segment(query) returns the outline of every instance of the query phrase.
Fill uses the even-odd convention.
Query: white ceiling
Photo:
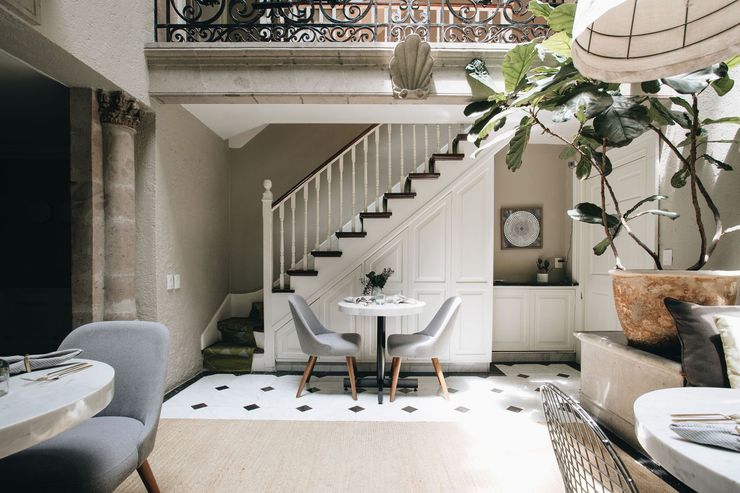
[[[391,123],[472,124],[474,120],[463,116],[464,105],[402,104],[185,104],[184,107],[204,124],[235,148],[241,147],[269,124],[332,124]],[[531,138],[532,143],[547,143],[556,144],[560,142],[534,129]],[[572,124],[552,124],[559,131],[574,131],[578,128]],[[519,117],[511,117],[505,128],[513,128],[519,122]]]

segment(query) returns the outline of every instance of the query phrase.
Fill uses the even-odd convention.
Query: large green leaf
[[[606,138],[607,145],[618,147],[628,145],[631,141],[644,133],[648,128],[650,121],[646,107],[641,105],[638,98],[621,96],[614,96],[612,105],[594,118],[593,123],[597,140],[601,141]]]
[[[671,178],[671,185],[675,188],[681,188],[685,186],[690,175],[690,171],[688,167],[684,166],[677,171]]]
[[[518,45],[508,51],[502,64],[502,68],[505,85],[506,92],[514,92],[529,71],[536,56],[536,49],[537,43],[533,41],[529,43]]]
[[[560,152],[559,157],[560,160],[567,160],[574,157],[575,156],[577,151],[574,147],[567,145],[568,146],[564,146],[562,151]]]
[[[703,125],[716,124],[728,123],[735,124],[740,124],[740,117],[723,117],[718,119],[704,119],[702,122]]]
[[[712,87],[719,96],[723,96],[731,91],[734,85],[734,80],[729,77],[729,75],[725,75],[725,76],[712,82],[711,85]]]
[[[703,154],[701,157],[714,165],[718,168],[722,170],[729,171],[733,170],[732,166],[711,156],[708,154]]]
[[[652,195],[640,200],[632,207],[623,214],[625,219],[629,218],[631,214],[635,212],[638,208],[644,204],[649,202],[668,199],[668,196],[662,195]]]
[[[464,116],[480,116],[491,109],[499,103],[485,100],[483,101],[476,101],[467,105],[464,110]]]
[[[510,108],[496,114],[494,118],[489,121],[480,131],[478,135],[478,139],[483,139],[487,138],[490,133],[495,132],[499,130],[505,125],[507,116],[511,115],[514,111],[518,111]]]
[[[603,225],[602,208],[593,203],[585,202],[576,205],[574,209],[568,210],[567,213],[571,218],[580,222]],[[615,216],[607,213],[606,216],[607,224],[609,228],[616,228],[620,223],[619,219]]]
[[[692,125],[690,116],[685,112],[671,110],[667,108],[656,98],[648,98],[652,109],[656,111],[662,118],[664,120],[670,121],[670,124],[677,123],[682,127],[686,129],[690,129]]]
[[[490,96],[499,97],[502,93],[497,89],[497,85],[490,76],[484,61],[476,58],[469,62],[465,68],[467,81],[471,89],[473,99],[477,101],[484,100],[488,100]]]
[[[600,113],[612,105],[613,98],[609,94],[591,89],[575,94],[553,113],[552,118],[553,122],[562,122],[567,121],[575,117],[580,107],[584,109],[584,113],[585,119],[589,119]]]
[[[656,80],[646,81],[641,83],[641,88],[643,92],[650,94],[654,94],[659,92],[661,87],[660,81]]]
[[[565,32],[570,37],[572,37],[572,32],[576,9],[576,5],[574,4],[562,4],[557,7],[551,12],[548,23],[551,29],[557,32]]]
[[[564,58],[571,58],[571,38],[564,32],[559,32],[552,35],[541,43],[541,46],[545,49]]]
[[[651,209],[645,210],[639,212],[632,215],[630,219],[634,219],[646,215],[655,215],[668,218],[674,220],[678,218],[679,214],[675,212],[661,209]]]
[[[710,83],[727,75],[727,65],[723,63],[719,63],[707,68],[689,73],[662,79],[662,82],[669,86],[677,92],[683,94],[697,93],[706,88]]]
[[[534,122],[533,118],[529,116],[526,116],[521,119],[519,126],[509,144],[509,148],[507,152],[505,161],[509,170],[515,171],[521,167],[523,154],[528,144],[532,126]]]
[[[576,177],[581,180],[586,180],[590,176],[592,165],[592,163],[589,157],[585,155],[581,155],[581,157],[576,166]]]
[[[548,21],[551,14],[554,9],[547,3],[541,2],[538,0],[534,0],[529,2],[528,8],[535,16],[539,16]]]
[[[685,109],[690,113],[693,113],[693,110],[691,104],[685,99],[679,96],[674,96],[670,97],[670,99],[673,103],[683,107]]]

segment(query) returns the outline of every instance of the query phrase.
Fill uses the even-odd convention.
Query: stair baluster
[[[364,184],[364,206],[360,209],[367,211],[368,203],[368,138],[367,135],[363,141],[364,163],[364,172],[363,176]]]
[[[400,178],[399,182],[403,185],[405,176],[404,169],[404,149],[405,151],[404,143],[404,139],[403,124],[400,124]]]
[[[332,250],[332,232],[331,228],[332,222],[332,185],[332,169],[331,164],[327,169],[327,188],[328,192],[327,205],[327,241],[328,245],[327,250]]]
[[[380,170],[379,145],[380,131],[378,126],[375,131],[374,135],[375,149],[375,210],[376,212],[380,211],[379,205],[380,187],[380,179],[379,174]]]
[[[355,211],[356,203],[356,146],[352,148],[351,152],[352,174],[352,204],[351,227],[351,231],[355,232],[356,230]]]
[[[320,191],[321,171],[316,176],[315,180],[316,200],[316,210],[315,214],[316,220],[315,249],[316,251],[320,250]]]
[[[447,153],[452,153],[453,151],[453,144],[452,129],[452,125],[448,123],[447,128],[448,140],[448,144]]]
[[[296,202],[296,197],[295,193],[290,197],[291,207],[291,264],[290,262],[291,269],[295,269],[296,259],[296,231],[295,224]]]
[[[387,134],[388,135],[387,142],[388,164],[387,162],[388,172],[388,192],[392,192],[393,183],[392,170],[392,124],[387,124]]]
[[[307,184],[303,186],[304,209],[304,228],[303,251],[303,264],[304,270],[308,270],[308,188]]]
[[[339,201],[339,231],[343,231],[344,227],[343,214],[343,193],[344,187],[343,183],[344,163],[344,154],[341,154],[339,162],[339,175],[340,179],[339,188],[339,192],[340,196]]]
[[[280,235],[280,267],[279,282],[279,286],[281,290],[285,288],[284,278],[285,268],[285,253],[284,230],[284,203],[279,204]]]
[[[429,142],[428,129],[428,125],[424,125],[424,152],[425,160],[424,167],[426,168],[428,165],[428,159],[430,155],[428,150]],[[432,172],[431,168],[427,171]]]
[[[412,161],[412,167],[411,172],[417,171],[416,170],[417,165],[418,167],[417,152],[417,140],[416,129],[416,125],[415,123],[412,127],[412,135],[413,143],[412,150],[413,148]]]

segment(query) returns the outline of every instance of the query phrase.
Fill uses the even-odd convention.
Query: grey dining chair
[[[108,363],[115,371],[113,400],[101,413],[73,428],[33,447],[0,460],[0,477],[4,488],[17,491],[43,491],[89,493],[110,493],[136,470],[149,493],[160,492],[147,459],[153,449],[165,388],[169,335],[166,327],[158,323],[138,321],[107,321],[84,325],[71,332],[62,342],[59,349],[78,348],[83,349],[82,358]]]
[[[303,297],[293,294],[288,299],[299,341],[302,351],[307,354],[309,358],[297,391],[296,398],[300,397],[304,387],[310,378],[318,356],[344,356],[346,360],[353,399],[357,401],[356,378],[356,361],[355,356],[359,353],[361,345],[361,336],[356,333],[337,333],[326,328],[317,318]]]
[[[571,493],[639,493],[635,483],[608,438],[593,419],[578,403],[552,384],[544,384],[540,389],[544,412],[552,444],[562,476],[566,492]]]
[[[445,399],[449,399],[449,395],[440,363],[438,357],[451,334],[459,308],[462,302],[460,297],[455,296],[447,299],[424,330],[413,334],[394,334],[389,336],[387,340],[387,350],[392,359],[391,367],[392,373],[390,396],[390,402],[394,401],[400,372],[401,358],[415,358],[430,357]]]

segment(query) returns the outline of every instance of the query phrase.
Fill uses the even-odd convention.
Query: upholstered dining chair
[[[81,357],[106,363],[115,369],[114,399],[101,413],[71,429],[35,446],[0,460],[0,482],[7,491],[43,491],[89,493],[110,493],[136,470],[149,493],[160,492],[147,459],[153,449],[165,388],[169,335],[167,328],[158,323],[138,321],[107,321],[84,325],[71,332],[60,345],[60,349],[75,348],[83,349]]]
[[[561,473],[566,491],[574,493],[639,493],[635,483],[609,440],[594,420],[578,403],[552,384],[543,384],[540,389],[544,412],[552,444]]]
[[[297,391],[296,398],[300,397],[304,387],[310,378],[318,356],[344,356],[346,359],[353,400],[357,400],[357,396],[355,372],[356,364],[355,356],[359,353],[361,345],[361,336],[356,333],[337,333],[326,328],[317,318],[303,297],[294,294],[289,296],[288,301],[291,310],[301,349],[309,358]]]
[[[387,350],[392,359],[391,369],[392,373],[390,396],[390,402],[394,401],[400,372],[401,358],[419,358],[430,357],[445,399],[449,399],[449,395],[440,363],[438,357],[451,334],[459,308],[462,302],[461,297],[451,297],[446,300],[424,330],[413,334],[394,334],[389,336],[387,340]]]

